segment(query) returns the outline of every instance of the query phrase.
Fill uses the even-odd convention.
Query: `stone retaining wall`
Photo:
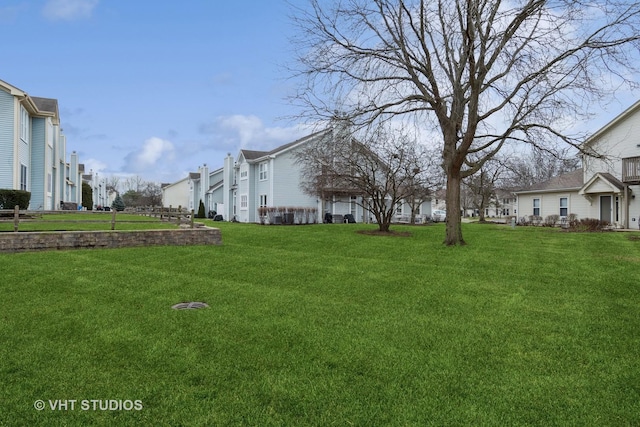
[[[171,245],[175,246],[194,245],[222,245],[221,231],[216,228],[197,228],[195,229],[156,230],[132,231],[74,231],[52,232],[6,232],[0,233],[0,252],[16,252],[59,249],[102,248],[113,248],[143,246]]]

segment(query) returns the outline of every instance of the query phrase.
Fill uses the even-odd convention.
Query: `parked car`
[[[432,213],[432,220],[435,222],[442,222],[446,221],[446,211],[444,210],[434,210]]]

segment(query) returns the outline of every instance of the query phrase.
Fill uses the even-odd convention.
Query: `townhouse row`
[[[225,158],[222,167],[212,170],[205,164],[181,180],[163,186],[163,205],[176,207],[180,206],[197,211],[200,201],[204,203],[207,214],[214,212],[225,220],[243,222],[260,222],[264,220],[261,208],[288,208],[307,209],[315,212],[315,219],[322,222],[328,213],[334,221],[338,218],[342,221],[347,215],[357,222],[373,222],[373,215],[364,208],[365,204],[361,195],[342,191],[327,192],[323,197],[306,194],[300,187],[301,178],[301,169],[296,160],[296,152],[313,143],[319,138],[325,138],[331,135],[331,130],[323,130],[268,151],[258,151],[241,149],[236,159],[229,153]],[[407,202],[395,205],[395,216],[397,221],[410,221],[411,207]],[[416,219],[419,223],[431,215],[431,200],[427,200],[419,204],[415,215]]]
[[[31,193],[29,210],[58,210],[63,208],[65,202],[77,206],[82,205],[82,176],[85,167],[79,162],[78,154],[74,151],[66,158],[66,138],[61,127],[57,99],[30,96],[27,92],[0,80],[0,189],[26,190]]]
[[[485,213],[489,217],[546,217],[554,214],[564,219],[573,214],[580,218],[593,218],[608,222],[618,228],[640,228],[640,222],[640,178],[640,100],[588,138],[583,143],[583,151],[597,153],[597,157],[584,155],[581,169],[517,191],[498,191]],[[324,137],[324,132],[319,132],[269,151],[240,150],[236,160],[228,153],[221,168],[211,170],[205,165],[181,180],[163,187],[163,205],[181,206],[196,210],[201,199],[208,212],[215,212],[227,220],[236,220],[240,222],[260,222],[260,207],[286,207],[315,208],[321,217],[327,213],[340,216],[350,214],[359,222],[371,222],[371,215],[363,208],[364,202],[358,194],[335,193],[324,197],[310,196],[300,189],[300,169],[295,160],[295,151],[317,138]],[[433,197],[419,205],[418,220],[431,216],[433,210],[446,209],[443,196],[436,192]],[[400,203],[396,208],[396,219],[400,221],[409,219],[411,211],[409,203]],[[474,212],[464,212],[471,217]]]

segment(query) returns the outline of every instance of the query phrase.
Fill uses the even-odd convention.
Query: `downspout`
[[[625,183],[624,186],[624,196],[625,216],[624,225],[626,229],[629,229],[629,185]]]

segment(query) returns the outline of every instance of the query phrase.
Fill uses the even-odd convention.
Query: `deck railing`
[[[626,183],[631,182],[640,182],[640,157],[622,158],[622,181]]]

